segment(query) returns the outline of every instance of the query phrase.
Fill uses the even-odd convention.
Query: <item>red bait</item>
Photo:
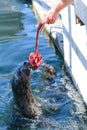
[[[30,53],[29,58],[30,63],[32,66],[35,71],[42,63],[42,58],[41,54],[38,53],[38,38],[39,32],[42,28],[45,23],[44,22],[40,22],[38,26],[37,32],[36,35],[36,41],[35,52]]]

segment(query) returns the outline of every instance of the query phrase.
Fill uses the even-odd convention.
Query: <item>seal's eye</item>
[[[26,63],[28,62],[24,62],[24,65],[28,64]]]

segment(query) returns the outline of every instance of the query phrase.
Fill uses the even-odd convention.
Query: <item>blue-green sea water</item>
[[[42,78],[42,76],[40,68],[37,70],[32,72],[31,77],[31,85],[32,91],[37,101],[41,104],[43,112],[43,117],[36,120],[31,120],[27,122],[27,119],[19,119],[15,122],[16,115],[16,111],[15,110],[15,114],[13,114],[13,111],[11,107],[11,104],[13,97],[11,86],[11,82],[12,78],[18,67],[20,67],[27,59],[30,53],[34,51],[35,43],[35,38],[37,27],[38,22],[35,17],[33,13],[31,8],[22,0],[3,0],[1,1],[0,2],[0,130],[87,130],[87,109],[82,99],[82,98],[77,89],[76,90],[70,81],[70,80],[64,72],[63,67],[63,59],[59,53],[58,54],[57,50],[52,48],[49,43],[49,39],[41,33],[40,32],[39,39],[39,52],[42,54],[43,60],[46,63],[53,66],[56,69],[57,75],[53,80],[49,81],[46,80]],[[15,115],[13,118],[12,114]]]

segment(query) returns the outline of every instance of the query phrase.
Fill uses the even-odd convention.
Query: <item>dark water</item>
[[[23,63],[27,58],[30,53],[30,52],[34,51],[35,42],[35,38],[37,26],[37,22],[34,15],[32,11],[23,1],[19,0],[2,0],[4,1],[0,1],[0,130],[54,130],[87,130],[87,115],[86,108],[81,97],[76,89],[74,89],[68,77],[64,73],[62,68],[63,64],[63,60],[59,53],[53,50],[48,43],[48,39],[41,34],[40,33],[39,40],[39,51],[42,55],[43,57],[43,61],[50,65],[54,66],[57,72],[57,76],[51,81],[47,81],[42,78],[40,67],[37,71],[33,72],[32,71],[31,81],[31,85],[35,98],[38,100],[42,107],[44,115],[42,118],[36,120],[32,120],[27,122],[27,119],[20,119],[16,122],[14,121],[16,117],[17,116],[13,117],[12,118],[13,112],[11,108],[11,101],[13,97],[11,87],[11,80],[13,75],[18,67],[23,64]]]

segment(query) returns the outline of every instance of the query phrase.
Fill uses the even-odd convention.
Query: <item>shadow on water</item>
[[[23,117],[16,111],[12,108],[13,104],[12,100],[13,98],[11,87],[11,82],[12,77],[16,70],[27,58],[30,52],[34,51],[35,42],[36,26],[37,22],[32,11],[25,2],[24,0],[20,1],[21,0],[6,0],[8,1],[2,0],[4,1],[0,1],[0,130],[36,130],[34,129],[43,130],[86,130],[87,128],[87,109],[80,95],[76,89],[73,86],[66,74],[64,73],[63,68],[63,59],[55,49],[55,54],[53,50],[50,46],[49,46],[47,38],[44,38],[40,33],[39,40],[39,50],[43,57],[43,61],[50,65],[54,66],[57,72],[57,76],[54,79],[50,80],[46,80],[43,78],[41,68],[40,68],[36,71],[32,72],[31,77],[31,85],[33,93],[36,99],[41,105],[43,111],[43,115],[42,117],[35,120],[29,120]]]

